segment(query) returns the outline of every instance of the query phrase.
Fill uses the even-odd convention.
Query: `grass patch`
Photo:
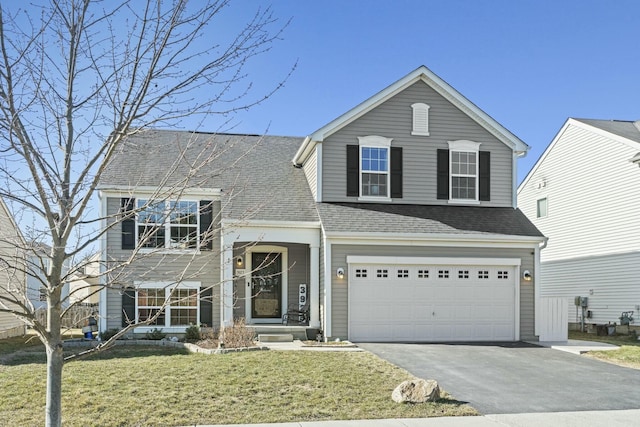
[[[593,341],[607,343],[620,346],[619,350],[596,351],[592,351],[586,354],[589,357],[618,365],[636,369],[640,369],[640,343],[634,335],[627,335],[597,336],[597,335],[574,331],[569,331],[569,339]]]
[[[68,426],[170,426],[174,425],[256,423],[350,419],[395,418],[478,415],[473,408],[446,395],[438,402],[416,405],[393,403],[390,392],[402,381],[412,377],[409,373],[367,352],[306,352],[302,351],[280,352],[271,351],[236,353],[213,356],[189,354],[175,348],[126,346],[115,348],[87,359],[66,363],[63,374],[63,425]],[[0,419],[7,425],[42,425],[44,420],[46,378],[44,361],[25,362],[18,364],[0,366]]]

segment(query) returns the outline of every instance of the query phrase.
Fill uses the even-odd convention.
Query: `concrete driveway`
[[[495,414],[640,409],[640,370],[625,368],[590,359],[586,357],[523,343],[503,344],[402,344],[358,343],[358,346],[381,357],[421,378],[437,380],[441,387],[460,401],[467,402],[483,414]]]

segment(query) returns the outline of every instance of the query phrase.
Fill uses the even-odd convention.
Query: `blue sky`
[[[249,68],[256,88],[266,88],[284,76],[297,60],[297,68],[283,88],[263,104],[238,116],[233,132],[301,136],[306,136],[421,65],[425,65],[500,123],[532,147],[530,153],[518,164],[519,182],[525,176],[568,117],[627,120],[640,119],[640,28],[636,17],[640,16],[640,2],[628,0],[604,1],[582,0],[578,1],[508,0],[477,1],[451,0],[378,0],[356,1],[336,0],[322,1],[276,0],[271,5],[275,16],[284,21],[292,19],[281,41]],[[258,7],[270,4],[263,1],[243,0],[234,3],[226,13],[230,29],[247,17]]]

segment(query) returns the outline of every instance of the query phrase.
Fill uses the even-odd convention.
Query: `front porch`
[[[243,318],[247,326],[255,329],[257,334],[290,334],[299,339],[306,339],[306,328],[320,329],[320,309],[319,254],[320,232],[317,224],[294,224],[287,226],[268,225],[261,223],[259,227],[246,225],[234,229],[225,225],[222,240],[223,251],[222,266],[221,325],[230,325],[234,319]],[[284,322],[288,316],[290,321],[288,325]]]
[[[310,328],[306,326],[267,325],[248,325],[248,327],[254,329],[257,337],[264,336],[275,336],[284,337],[288,335],[295,339],[304,341],[308,339],[315,340],[315,337],[312,331],[318,331],[318,328]],[[307,330],[310,330],[308,335]]]

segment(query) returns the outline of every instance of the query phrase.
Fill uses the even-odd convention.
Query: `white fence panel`
[[[540,328],[539,341],[568,341],[568,298],[561,298],[543,297],[539,299],[540,309],[538,312],[540,316],[539,323]]]

